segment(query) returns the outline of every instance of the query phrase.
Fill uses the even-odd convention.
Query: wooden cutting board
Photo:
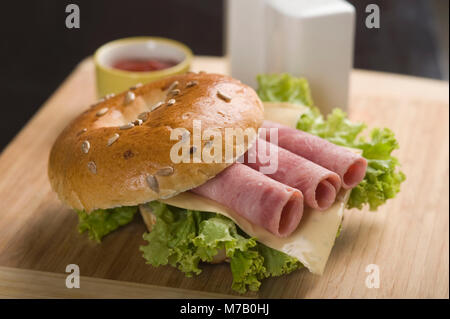
[[[396,153],[403,165],[407,178],[398,197],[390,201],[377,212],[346,211],[342,232],[335,245],[323,276],[318,277],[302,269],[284,277],[267,279],[258,293],[248,293],[247,297],[290,298],[449,298],[449,115],[448,82],[363,71],[353,71],[351,79],[350,117],[354,120],[363,121],[371,127],[389,127],[396,133],[401,147]],[[127,226],[107,236],[100,245],[88,240],[87,236],[77,233],[77,215],[58,201],[47,180],[47,160],[53,141],[68,122],[95,100],[95,81],[92,61],[86,58],[74,71],[2,153],[0,161],[0,297],[183,297],[192,298],[238,296],[231,291],[231,277],[228,265],[205,265],[203,273],[195,278],[187,278],[180,272],[170,267],[154,268],[145,264],[137,247],[145,243],[142,238],[145,228],[140,216]],[[192,69],[227,73],[227,60],[220,58],[196,58]],[[80,289],[65,289],[65,269],[68,264],[79,264],[82,277]],[[380,288],[366,288],[366,267],[371,264],[379,265]]]

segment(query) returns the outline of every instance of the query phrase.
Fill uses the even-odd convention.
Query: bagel
[[[198,186],[215,176],[231,164],[246,151],[253,141],[233,142],[231,159],[224,153],[219,161],[211,163],[203,161],[174,163],[170,156],[171,148],[180,141],[171,139],[171,134],[175,128],[185,128],[188,132],[188,142],[193,143],[193,120],[200,120],[202,130],[213,129],[224,137],[226,128],[252,129],[256,132],[262,124],[264,111],[262,103],[253,89],[230,77],[216,74],[198,73],[189,73],[170,77],[141,86],[136,86],[121,94],[105,97],[74,119],[58,136],[50,152],[48,171],[50,183],[60,200],[75,209],[89,212],[96,209],[105,209],[123,206],[132,206],[158,199],[165,199]],[[199,151],[191,147],[191,153]]]

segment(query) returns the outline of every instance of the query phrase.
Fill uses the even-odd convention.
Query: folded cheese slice
[[[160,201],[166,204],[186,209],[218,213],[231,219],[248,235],[254,237],[260,242],[271,248],[278,250],[298,259],[310,271],[315,274],[322,274],[336,237],[343,215],[345,204],[349,190],[344,193],[340,194],[339,198],[330,208],[325,211],[315,211],[306,207],[301,221],[298,227],[290,236],[282,238],[273,234],[261,227],[256,225],[252,225],[249,221],[239,215],[235,212],[216,202],[197,195],[190,192],[185,192],[171,198]]]
[[[338,230],[342,221],[344,209],[348,198],[350,194],[350,190],[342,190],[339,194],[335,203],[328,209],[324,211],[319,211],[305,207],[304,215],[298,227],[290,236],[283,238],[276,236],[259,226],[252,224],[232,210],[216,202],[190,192],[185,192],[168,199],[161,200],[161,202],[174,206],[186,209],[218,213],[231,219],[248,235],[254,237],[260,242],[267,246],[285,253],[297,259],[310,271],[315,274],[322,274],[335,241]],[[287,125],[295,128],[297,121],[306,108],[302,106],[286,103],[264,103],[265,109],[265,119]]]
[[[307,107],[302,105],[283,102],[264,102],[264,115],[265,119],[270,121],[285,125],[292,128],[296,128],[296,125],[301,115],[309,109]]]

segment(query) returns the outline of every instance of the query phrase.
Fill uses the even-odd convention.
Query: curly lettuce
[[[100,242],[103,237],[118,228],[131,222],[137,210],[137,206],[128,207],[124,206],[111,209],[98,209],[88,214],[84,211],[77,211],[79,219],[79,223],[78,227],[79,233],[83,233],[87,231],[90,239]]]
[[[319,136],[335,144],[362,150],[362,156],[368,160],[368,167],[365,177],[361,183],[352,190],[347,207],[360,209],[368,204],[370,210],[375,210],[389,199],[394,198],[400,190],[400,186],[406,177],[399,169],[399,160],[390,154],[399,147],[398,143],[393,132],[386,128],[375,128],[369,133],[369,138],[365,138],[362,134],[366,128],[365,124],[351,122],[342,110],[336,108],[325,118],[314,105],[307,81],[302,78],[297,78],[287,74],[258,75],[258,94],[263,101],[282,102],[287,102],[301,104],[308,107],[308,111],[301,116],[297,124],[297,129]]]
[[[394,198],[400,190],[400,185],[406,178],[405,174],[397,169],[399,165],[398,159],[390,155],[392,151],[399,147],[393,132],[386,128],[382,129],[376,129],[372,130],[369,142],[362,138],[353,146],[363,151],[362,155],[368,160],[368,166],[366,175],[362,182],[353,189],[348,202],[350,208],[354,207],[360,209],[367,203],[369,206],[370,210],[375,210],[389,199]]]
[[[232,289],[240,293],[244,293],[248,290],[257,291],[263,279],[272,276],[278,276],[289,273],[303,266],[300,262],[294,258],[256,242],[255,238],[249,238],[238,229],[233,221],[223,216],[213,213],[186,210],[164,204],[157,201],[148,203],[156,217],[156,222],[151,232],[142,236],[149,244],[139,247],[147,263],[153,266],[170,265],[177,268],[190,277],[201,273],[200,263],[213,261],[214,256],[223,250],[230,263],[231,272],[233,277]]]
[[[265,75],[258,75],[257,79],[259,86],[257,92],[262,101],[269,101],[276,102],[280,101],[293,103],[308,106],[312,106],[313,102],[308,83],[306,79],[293,77],[288,74],[267,74]]]

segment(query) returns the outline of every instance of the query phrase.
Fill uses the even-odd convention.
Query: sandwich
[[[345,113],[337,108],[325,118],[313,102],[307,80],[284,74],[259,75],[257,92],[237,80],[225,75],[189,72],[131,88],[126,92],[101,99],[71,122],[56,139],[50,154],[48,172],[50,183],[60,200],[78,212],[80,233],[87,232],[90,238],[99,242],[105,236],[130,222],[139,214],[149,231],[142,235],[146,243],[138,248],[146,262],[153,267],[172,265],[192,278],[201,273],[203,263],[229,263],[232,289],[240,293],[258,290],[263,279],[287,274],[303,267],[317,275],[323,274],[329,254],[341,229],[344,210],[353,208],[374,210],[398,193],[405,176],[399,169],[398,160],[390,154],[399,146],[390,129],[373,129],[367,138],[362,135],[366,125],[349,121]]]

